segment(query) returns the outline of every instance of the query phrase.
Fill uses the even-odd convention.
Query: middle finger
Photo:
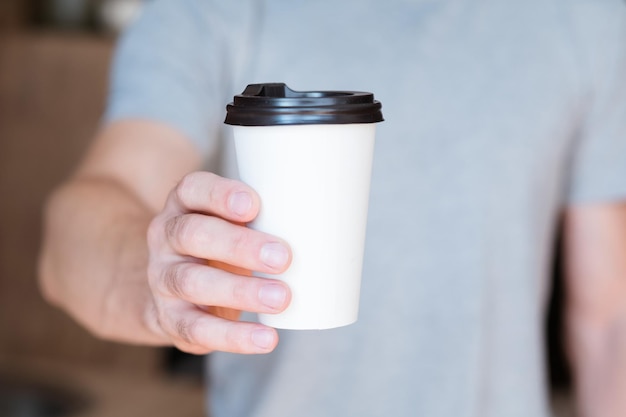
[[[275,273],[284,272],[291,260],[291,253],[287,244],[283,241],[270,235],[250,229],[244,226],[234,224],[220,218],[193,213],[173,217],[167,221],[165,228],[168,241],[173,249],[180,254],[208,260],[215,260],[239,267],[260,272]]]
[[[291,295],[288,286],[281,281],[264,278],[237,275],[220,269],[196,263],[182,262],[164,269],[157,284],[157,291],[163,295],[181,299],[197,305],[208,306],[217,306],[252,312],[269,313],[277,313],[285,309],[289,303]]]

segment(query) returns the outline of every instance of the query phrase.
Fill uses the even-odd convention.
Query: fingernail
[[[281,268],[287,264],[289,257],[289,253],[286,247],[280,243],[276,242],[270,242],[272,243],[267,243],[262,247],[260,255],[261,261],[271,268]]]
[[[274,332],[269,329],[257,329],[252,332],[251,337],[253,344],[260,348],[264,350],[271,349],[274,344]]]
[[[278,284],[268,284],[261,287],[258,294],[259,298],[263,304],[274,309],[281,308],[284,304],[287,297],[287,293],[286,289],[282,286]]]
[[[248,192],[236,192],[231,195],[228,202],[230,210],[236,214],[240,216],[244,216],[249,213],[249,212],[252,207],[252,199]]]

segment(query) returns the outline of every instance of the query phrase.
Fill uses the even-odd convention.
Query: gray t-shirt
[[[209,362],[208,404],[214,417],[355,416],[500,417],[549,416],[543,334],[555,231],[559,214],[567,204],[626,199],[626,4],[620,0],[547,0],[509,1],[425,0],[263,1],[155,0],[121,42],[114,69],[107,120],[134,117],[163,120],[187,134],[208,157],[220,153],[231,159],[230,131],[222,124],[226,104],[249,83],[282,81],[295,89],[371,90],[382,103],[386,121],[378,126],[359,322],[348,327],[323,331],[280,331],[281,343],[273,354],[256,356],[214,353]]]

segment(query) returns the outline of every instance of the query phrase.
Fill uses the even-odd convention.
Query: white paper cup
[[[351,324],[357,320],[358,313],[370,183],[375,135],[375,122],[333,124],[322,123],[255,126],[237,125],[233,127],[240,178],[258,192],[261,198],[260,215],[248,226],[285,239],[291,247],[293,256],[291,265],[285,273],[277,275],[257,275],[280,279],[288,284],[292,293],[292,300],[288,308],[280,314],[262,314],[258,316],[262,323],[273,327],[287,329],[327,329]],[[375,121],[382,120],[379,103],[372,101],[372,105],[377,103]],[[340,93],[299,93],[289,90],[290,94],[319,95]],[[307,100],[307,110],[311,107]],[[295,120],[290,113],[290,121]]]

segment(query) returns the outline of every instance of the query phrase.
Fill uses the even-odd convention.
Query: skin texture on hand
[[[273,274],[283,272],[289,264],[291,255],[285,243],[273,237],[250,229],[241,225],[252,220],[258,212],[260,204],[258,196],[244,184],[204,172],[195,172],[184,177],[170,195],[163,211],[153,219],[148,232],[148,245],[151,253],[148,271],[149,281],[155,298],[160,326],[169,336],[177,347],[192,353],[206,353],[207,349],[246,353],[250,350],[250,340],[260,351],[273,349],[278,338],[274,330],[258,324],[234,322],[240,310],[256,312],[277,313],[283,310],[289,303],[289,290],[282,282],[250,276],[251,270]]]
[[[94,334],[105,339],[139,344],[174,345],[187,352],[200,354],[216,350],[243,353],[262,353],[271,351],[279,341],[276,331],[261,324],[236,321],[240,311],[275,313],[286,308],[290,300],[290,291],[281,281],[252,277],[250,271],[280,273],[288,267],[291,257],[289,247],[279,239],[244,227],[258,214],[259,196],[245,184],[198,170],[200,159],[194,146],[174,129],[155,123],[135,120],[115,123],[106,127],[98,136],[76,173],[51,196],[45,210],[44,232],[39,269],[42,292],[49,301],[63,309]]]

